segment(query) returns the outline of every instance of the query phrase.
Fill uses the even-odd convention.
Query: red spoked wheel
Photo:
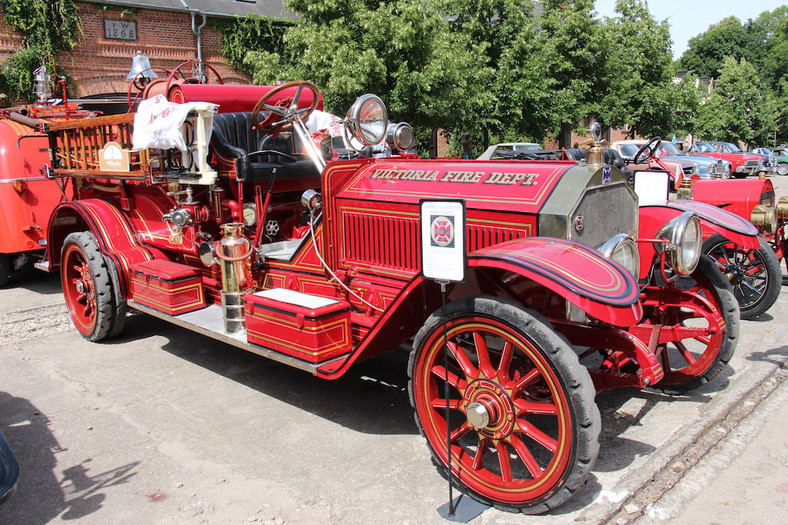
[[[66,304],[73,323],[82,336],[91,341],[98,341],[105,338],[114,327],[113,319],[116,314],[116,310],[113,304],[111,279],[106,263],[98,248],[95,238],[91,232],[70,233],[66,238],[62,249],[61,270],[61,282]]]
[[[697,268],[691,276],[679,278],[674,285],[674,291],[662,296],[658,290],[652,296],[649,289],[645,289],[643,325],[648,329],[658,325],[660,332],[660,339],[656,353],[661,363],[665,374],[663,378],[654,388],[670,393],[679,393],[699,387],[717,376],[725,367],[732,356],[738,339],[739,325],[739,308],[729,283],[709,257],[702,256]]]
[[[600,418],[594,399],[595,391],[586,369],[580,365],[575,354],[538,314],[526,310],[516,303],[492,297],[471,297],[452,303],[429,318],[416,337],[409,364],[411,402],[415,410],[416,421],[427,440],[439,469],[446,476],[448,463],[447,435],[451,443],[451,480],[458,488],[483,503],[507,510],[534,514],[544,512],[561,504],[582,486],[597,458]],[[449,417],[446,412],[444,349],[444,318],[448,340]]]

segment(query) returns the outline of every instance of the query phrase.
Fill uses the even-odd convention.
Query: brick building
[[[163,68],[169,70],[190,59],[200,58],[218,72],[226,83],[245,83],[250,81],[244,73],[230,67],[221,52],[221,32],[212,21],[231,19],[251,13],[267,17],[282,18],[282,0],[75,0],[84,30],[78,45],[72,50],[57,57],[57,67],[67,72],[76,85],[70,94],[73,98],[126,92],[128,88],[126,77],[131,67],[132,57],[139,51],[148,56],[151,65],[161,77]],[[13,31],[0,17],[0,62],[22,48],[22,35]]]

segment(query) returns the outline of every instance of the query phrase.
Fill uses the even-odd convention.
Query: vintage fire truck
[[[94,342],[119,334],[130,308],[330,380],[342,376],[356,363],[405,345],[412,349],[408,366],[410,396],[417,422],[443,475],[478,501],[510,510],[539,514],[562,504],[585,483],[599,450],[600,415],[594,401],[595,392],[620,386],[649,387],[677,393],[714,379],[732,356],[738,335],[738,308],[727,281],[710,260],[702,258],[699,214],[678,204],[642,207],[621,172],[594,155],[586,163],[426,160],[409,153],[412,132],[408,124],[391,124],[381,99],[365,94],[349,109],[337,147],[330,147],[330,134],[304,125],[323,101],[319,90],[305,81],[272,86],[217,86],[168,82],[161,96],[190,105],[177,129],[185,148],[133,147],[141,130],[147,133],[163,114],[181,110],[155,101],[151,111],[49,124],[51,158],[46,172],[73,191],[73,197],[59,205],[49,220],[46,267],[60,272],[66,303],[76,329]],[[457,249],[464,253],[463,278],[433,279],[423,273],[426,249],[440,262],[441,249]],[[704,220],[742,244],[753,244],[752,224],[713,213]],[[461,215],[423,212],[460,202]]]
[[[64,197],[63,190],[58,184],[41,173],[41,167],[48,163],[49,153],[48,137],[42,130],[43,125],[56,119],[83,117],[84,113],[78,112],[73,105],[53,107],[43,104],[0,110],[0,273],[0,286],[6,285],[12,272],[28,267],[43,255],[47,224],[52,211]]]

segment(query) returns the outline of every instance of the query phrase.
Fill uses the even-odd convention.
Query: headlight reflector
[[[365,94],[357,99],[348,111],[346,118],[346,126],[353,137],[365,146],[371,146],[379,143],[385,138],[388,120],[386,107],[380,98],[372,94]]]
[[[607,258],[615,261],[620,264],[637,280],[640,266],[639,259],[639,252],[635,240],[627,234],[619,233],[614,236],[604,243],[597,249]]]

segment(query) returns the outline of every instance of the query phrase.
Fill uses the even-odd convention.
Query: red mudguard
[[[538,237],[529,237],[500,244],[472,252],[468,257],[468,266],[473,267],[492,267],[507,270],[524,276],[552,290],[593,317],[619,327],[637,323],[642,315],[642,307],[638,301],[639,291],[637,283],[624,267],[613,261],[604,258],[600,253],[585,246],[566,240]]]
[[[677,201],[669,201],[662,205],[652,205],[640,207],[640,218],[639,237],[654,238],[658,230],[668,221],[686,211],[691,211],[698,215],[701,220],[704,230],[709,229],[722,235],[726,238],[735,243],[750,249],[758,249],[760,245],[757,228],[747,220],[731,212],[703,202],[688,200],[681,200]],[[704,231],[704,237],[709,236]]]

